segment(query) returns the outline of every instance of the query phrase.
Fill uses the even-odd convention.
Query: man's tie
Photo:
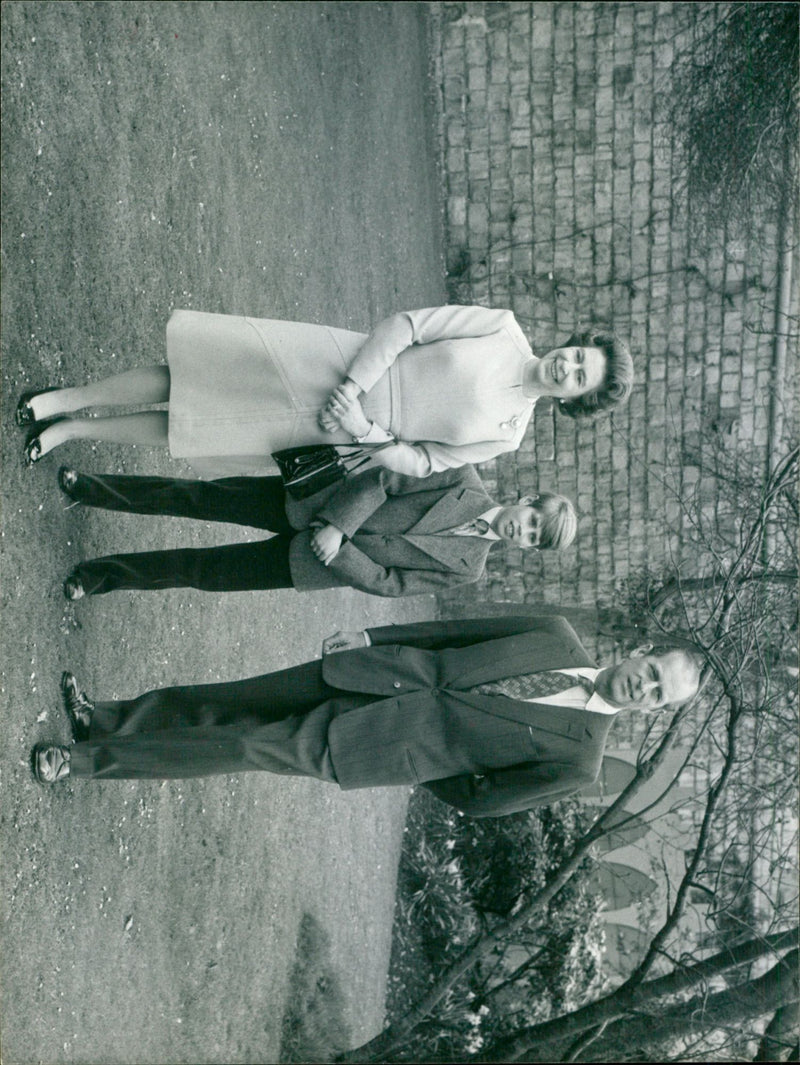
[[[521,700],[534,700],[538,698],[545,698],[573,687],[580,686],[590,695],[594,690],[594,684],[585,677],[572,676],[556,671],[544,671],[535,673],[523,674],[474,686],[467,690],[471,692],[493,695],[504,695],[510,698]]]

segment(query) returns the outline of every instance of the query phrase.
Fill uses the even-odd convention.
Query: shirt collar
[[[595,712],[614,715],[621,709],[609,703],[595,690],[587,701],[585,709]],[[559,670],[561,673],[572,676],[581,676],[591,680],[593,685],[602,669],[591,667],[570,667]]]
[[[502,539],[492,528],[492,523],[498,513],[502,510],[502,506],[496,505],[479,516],[479,518],[487,522],[489,526],[487,532],[480,538],[496,541]]]

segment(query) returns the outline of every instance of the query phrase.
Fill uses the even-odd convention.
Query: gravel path
[[[37,787],[28,770],[28,748],[39,739],[67,739],[56,696],[60,670],[69,666],[95,696],[131,695],[149,686],[251,675],[316,656],[323,636],[336,629],[433,616],[432,597],[392,603],[357,593],[125,594],[65,606],[59,582],[81,555],[242,539],[238,529],[64,508],[54,481],[60,460],[97,472],[189,472],[156,452],[80,444],[25,472],[12,413],[20,390],[70,382],[164,359],[164,327],[172,307],[312,320],[364,330],[390,311],[444,302],[439,199],[422,4],[7,3],[3,5],[2,315],[3,461],[2,589],[4,742],[2,746],[3,1056],[5,1062],[269,1062],[278,1060],[287,989],[300,920],[308,914],[330,935],[330,964],[345,991],[344,1019],[358,1043],[381,1027],[396,870],[406,799],[405,789],[342,793],[321,783],[254,775],[177,783],[78,782],[52,791]]]

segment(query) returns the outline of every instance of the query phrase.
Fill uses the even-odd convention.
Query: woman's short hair
[[[574,333],[563,346],[596,347],[602,350],[606,359],[606,371],[600,388],[575,398],[562,401],[557,405],[560,412],[576,419],[590,417],[625,403],[631,394],[634,378],[633,360],[628,346],[616,333],[595,329]]]
[[[523,498],[519,502],[535,507],[538,511],[541,518],[539,531],[540,535],[538,547],[542,549],[562,549],[568,547],[575,538],[577,527],[577,516],[572,502],[564,496],[548,492],[541,492],[536,496]]]

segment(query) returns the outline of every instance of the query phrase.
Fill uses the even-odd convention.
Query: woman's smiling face
[[[583,347],[565,347],[552,350],[537,361],[530,383],[539,393],[563,399],[572,399],[598,390],[602,385],[606,374],[607,362],[605,352],[600,347],[587,346]]]

